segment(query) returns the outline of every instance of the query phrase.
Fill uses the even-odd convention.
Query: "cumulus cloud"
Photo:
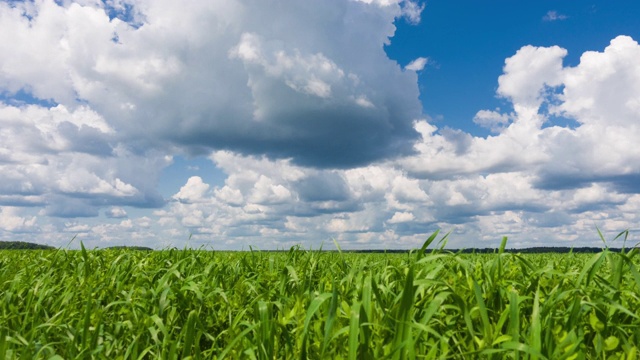
[[[13,233],[28,232],[32,232],[37,231],[37,218],[34,216],[23,216],[20,213],[20,209],[15,207],[8,207],[2,206],[0,209],[0,231]]]
[[[246,154],[265,154],[274,158],[292,158],[295,163],[318,167],[347,167],[404,154],[411,150],[410,143],[417,136],[411,124],[421,113],[415,74],[403,72],[396,62],[387,57],[383,48],[395,31],[394,20],[405,15],[410,22],[418,22],[422,7],[410,1],[367,2],[353,1],[314,2],[302,6],[293,0],[286,4],[287,12],[260,1],[199,2],[177,9],[170,1],[140,1],[94,3],[20,2],[1,5],[3,34],[16,34],[0,42],[1,87],[10,93],[25,91],[36,99],[51,101],[71,109],[82,103],[102,116],[105,122],[117,130],[117,137],[147,146],[170,144],[192,154],[201,154],[212,149],[227,149]]]
[[[497,94],[502,97],[508,98],[513,104],[516,112],[523,112],[532,109],[537,109],[543,101],[546,88],[560,85],[562,81],[562,60],[567,54],[567,50],[557,46],[547,47],[536,47],[528,45],[518,50],[515,55],[505,60],[504,74],[499,77]]]
[[[183,203],[193,203],[203,201],[203,198],[209,189],[209,185],[203,182],[203,180],[198,176],[191,176],[185,185],[181,187],[179,192],[173,196],[173,199],[177,200]]]
[[[447,204],[457,209],[456,214],[465,214],[463,207],[471,203],[476,210],[470,213],[483,216],[499,209],[512,211],[529,207],[529,217],[541,219],[537,212],[557,211],[567,214],[563,223],[567,225],[595,209],[606,208],[611,211],[613,205],[626,203],[629,193],[637,193],[640,187],[632,185],[640,172],[637,166],[640,154],[632,144],[640,135],[638,128],[640,113],[634,105],[634,100],[640,96],[638,85],[639,53],[640,47],[631,37],[621,36],[612,40],[610,45],[602,52],[588,52],[582,55],[580,63],[574,67],[563,67],[561,61],[567,51],[558,47],[542,48],[525,46],[505,62],[504,74],[499,79],[498,95],[511,100],[515,113],[509,114],[484,110],[477,113],[474,121],[495,130],[500,135],[484,138],[472,137],[462,155],[457,149],[457,142],[428,123],[418,123],[416,128],[422,135],[422,141],[416,144],[419,154],[399,160],[411,174],[420,178],[437,180],[443,177],[459,176],[464,177],[447,185]],[[504,193],[517,194],[515,198],[491,201],[489,193],[482,194],[478,185],[499,177],[509,175],[509,180],[485,187]],[[550,114],[575,120],[580,125],[574,128],[555,126],[549,116],[540,110],[544,102],[548,105]],[[466,185],[464,178],[475,178],[478,173],[491,173]],[[430,197],[437,200],[437,194],[431,190]],[[467,193],[460,191],[449,192],[455,189],[467,189]],[[523,184],[520,188],[509,189],[516,184]],[[622,221],[627,227],[631,227],[633,223]]]
[[[247,67],[258,66],[258,71],[281,81],[295,91],[323,98],[328,98],[332,96],[331,85],[341,82],[345,75],[344,71],[338,67],[335,63],[320,53],[303,56],[297,49],[292,55],[280,50],[269,51],[266,55],[259,35],[251,33],[244,33],[241,38],[240,43],[229,51],[229,56],[243,61]],[[258,120],[262,120],[262,113],[254,113],[254,117]]]
[[[129,204],[144,207],[160,206],[164,202],[152,187],[147,186],[149,180],[153,180],[159,171],[167,162],[162,154],[153,150],[137,150],[117,140],[115,131],[100,114],[83,105],[71,109],[61,104],[49,108],[39,105],[9,105],[0,101],[0,140],[0,168],[3,180],[0,184],[0,205],[21,204],[25,206],[44,206],[47,214],[55,216],[95,216],[101,206]]]

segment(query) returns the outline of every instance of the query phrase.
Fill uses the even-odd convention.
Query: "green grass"
[[[460,254],[423,249],[410,254],[363,254],[305,251],[295,247],[288,252],[216,252],[193,250],[170,250],[151,252],[119,250],[0,251],[0,359],[195,359],[224,358],[270,359],[279,358],[321,359],[332,358],[359,359],[637,359],[640,340],[640,282],[638,250],[592,254],[504,254],[504,243],[496,254]]]

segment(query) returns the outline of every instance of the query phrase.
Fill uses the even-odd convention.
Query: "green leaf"
[[[492,344],[494,346],[501,343],[512,340],[512,336],[504,334],[495,339]]]
[[[604,340],[604,350],[607,351],[612,351],[616,349],[618,347],[619,343],[620,342],[618,338],[614,336],[610,336]]]
[[[308,330],[309,324],[315,314],[323,303],[328,299],[332,297],[333,293],[323,293],[312,300],[312,301],[308,308],[304,323],[304,332],[306,333]]]
[[[589,322],[593,330],[597,331],[595,332],[600,332],[604,330],[605,326],[605,324],[601,322],[596,313],[595,310],[592,310],[589,316]]]

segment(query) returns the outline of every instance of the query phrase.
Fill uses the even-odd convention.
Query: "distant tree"
[[[153,249],[148,247],[136,246],[111,246],[113,247],[108,247],[104,249],[107,250],[111,250],[109,249],[116,250],[129,250],[148,251],[153,251]]]
[[[4,249],[17,250],[51,250],[55,249],[55,247],[44,245],[26,242],[18,241],[0,241],[0,250]]]

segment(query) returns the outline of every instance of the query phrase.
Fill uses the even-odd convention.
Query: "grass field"
[[[285,252],[221,252],[197,250],[169,250],[149,252],[122,250],[0,251],[0,359],[181,359],[190,358],[305,359],[461,359],[465,358],[510,359],[637,359],[640,354],[640,280],[638,250],[592,254],[503,254],[504,245],[494,254],[459,254],[442,251],[416,251],[408,254],[362,254],[310,251],[295,248]]]

